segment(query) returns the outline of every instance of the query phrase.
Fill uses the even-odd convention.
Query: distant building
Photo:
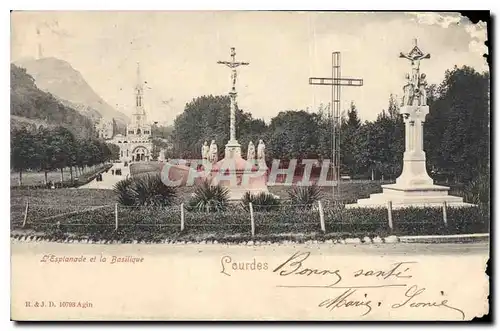
[[[138,63],[137,72],[137,83],[135,87],[135,109],[131,123],[127,125],[126,135],[116,134],[110,142],[119,146],[120,148],[120,161],[134,162],[149,161],[151,158],[151,154],[153,146],[151,139],[151,124],[148,123],[143,100],[143,83],[141,79],[139,64]]]
[[[110,120],[105,120],[104,118],[100,118],[96,124],[96,128],[98,136],[98,138],[105,139],[112,139],[114,136],[116,132],[116,123],[114,119]]]

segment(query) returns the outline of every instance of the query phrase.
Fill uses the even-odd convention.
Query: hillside
[[[33,78],[27,74],[25,68],[20,68],[11,63],[11,87],[10,91],[11,105],[11,126],[16,127],[21,125],[25,126],[38,127],[39,125],[50,126],[65,126],[78,136],[85,137],[94,137],[96,134],[92,120],[73,109],[60,103],[54,96],[37,88]]]
[[[16,65],[25,68],[28,74],[32,76],[35,80],[37,87],[42,90],[50,93],[67,105],[79,111],[86,116],[93,118],[97,116],[107,119],[115,118],[117,122],[118,126],[126,126],[129,120],[126,115],[116,110],[100,97],[90,86],[85,80],[81,73],[75,69],[66,61],[51,57],[35,60],[23,60],[16,63]]]

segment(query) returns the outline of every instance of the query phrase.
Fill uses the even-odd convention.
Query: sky
[[[79,12],[14,12],[11,16],[11,62],[37,56],[38,40],[35,32],[38,27],[44,57],[55,57],[65,60],[81,73],[92,88],[112,106],[130,116],[134,109],[133,87],[136,81],[136,65],[140,63],[143,80],[147,82],[145,93],[145,106],[150,120],[170,124],[184,109],[186,103],[201,95],[221,95],[230,92],[230,69],[216,62],[230,60],[230,47],[236,47],[236,60],[251,63],[238,71],[238,106],[267,122],[281,110],[307,110],[315,113],[321,103],[329,104],[332,90],[327,86],[312,86],[308,84],[309,77],[331,77],[331,52],[341,51],[341,77],[363,78],[363,87],[343,87],[341,94],[342,110],[348,109],[351,102],[355,102],[362,120],[373,120],[387,106],[390,93],[400,97],[405,74],[411,70],[408,61],[399,58],[399,52],[410,52],[415,37],[422,52],[431,54],[431,58],[421,62],[421,72],[426,73],[428,82],[439,84],[444,77],[445,70],[464,65],[471,66],[479,71],[489,70],[483,54],[487,53],[486,42],[486,24],[482,22],[474,24],[457,13],[407,12],[350,13],[346,12],[315,12],[215,11],[195,12],[170,11],[100,12],[83,11]]]

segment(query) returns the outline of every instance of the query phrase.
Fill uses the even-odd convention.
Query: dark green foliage
[[[304,208],[304,206],[300,206],[299,208],[284,204],[277,210],[262,212],[254,212],[255,225],[256,229],[256,234],[268,234],[277,233],[281,234],[288,233],[301,233],[320,232],[320,227],[319,216],[318,211],[311,208]]]
[[[176,195],[175,187],[165,185],[161,180],[161,176],[158,174],[147,174],[134,177],[120,181],[115,185],[114,190],[117,194],[119,203],[128,206],[166,206],[171,205]]]
[[[446,71],[444,80],[439,86],[431,85],[428,89],[428,101],[430,112],[425,121],[424,148],[427,155],[429,173],[434,179],[467,182],[472,180],[480,174],[489,172],[489,137],[490,133],[489,86],[490,78],[488,73],[479,73],[469,67],[459,67]],[[399,110],[399,101],[391,94],[386,110],[373,110],[381,113],[375,121],[361,123],[358,117],[358,112],[354,104],[346,112],[347,116],[341,118],[341,172],[355,178],[369,179],[373,171],[374,179],[396,179],[401,172],[402,160],[404,148],[404,126]],[[332,159],[332,119],[329,107],[321,105],[317,111],[290,110],[279,112],[267,125],[238,110],[236,114],[238,136],[245,151],[249,139],[256,143],[260,138],[266,142],[267,160],[273,159],[290,160],[307,158]],[[196,99],[186,105],[184,113],[177,117],[173,135],[174,153],[175,157],[199,157],[203,141],[214,139],[219,146],[226,144],[229,127],[229,98],[225,96],[204,96]],[[221,158],[223,149],[219,148]]]
[[[360,236],[377,233],[379,236],[387,235],[389,229],[387,221],[387,210],[382,208],[364,209],[345,209],[339,206],[334,206],[330,208],[325,208],[325,225],[327,232],[351,233]]]
[[[12,128],[11,133],[11,168],[16,171],[20,172],[20,186],[23,172],[27,170],[48,172],[57,169],[61,170],[61,183],[63,179],[62,173],[63,169],[69,167],[71,175],[73,174],[73,168],[77,167],[81,169],[87,166],[93,166],[102,164],[114,158],[113,153],[116,154],[116,145],[108,144],[96,139],[76,138],[71,131],[63,127],[54,127],[49,129],[41,127],[32,131],[22,128]]]
[[[157,206],[140,207],[136,206],[118,206],[119,226],[115,232],[114,206],[47,205],[33,204],[29,210],[26,230],[30,229],[43,232],[54,239],[67,237],[70,232],[73,237],[84,237],[96,240],[119,240],[123,242],[139,241],[158,242],[162,240],[179,240],[187,237],[191,241],[216,240],[220,242],[250,240],[251,225],[249,212],[244,210],[241,205],[234,205],[216,213],[203,211],[185,210],[185,232],[180,232],[180,206],[161,207]],[[321,232],[318,209],[292,209],[286,205],[282,205],[278,211],[254,212],[256,239],[281,240],[315,239],[320,240],[359,237],[357,238],[393,235],[424,235],[486,233],[489,231],[489,219],[482,214],[479,208],[448,208],[448,225],[444,225],[441,208],[410,208],[393,211],[393,219],[394,231],[388,227],[387,210],[383,208],[365,209],[345,209],[341,207],[326,205],[324,210],[326,233]],[[17,209],[11,211],[11,225],[13,229],[19,229],[22,223],[23,208],[21,204]]]
[[[238,205],[231,205],[224,209],[216,213],[197,210],[193,209],[185,211],[185,234],[191,234],[201,236],[212,235],[219,238],[224,236],[249,233],[251,230],[250,214]]]
[[[201,147],[206,139],[209,144],[212,139],[221,147],[227,142],[229,129],[230,100],[229,96],[202,96],[194,99],[185,106],[184,112],[175,119],[173,133],[172,131],[173,153],[177,158],[200,158]],[[236,112],[236,123],[238,139],[244,149],[252,139],[255,145],[265,132],[266,124],[261,120],[253,119],[250,113],[246,113],[237,107]],[[223,155],[223,149],[219,148],[220,153],[219,160]]]
[[[253,194],[250,192],[246,192],[242,199],[241,205],[247,212],[249,209],[249,203],[252,203],[253,210],[257,212],[260,211],[274,211],[279,210],[280,200],[273,195],[269,193],[263,192],[257,194]]]
[[[356,141],[352,138],[357,136],[361,128],[362,124],[358,116],[358,112],[354,103],[352,101],[350,110],[348,110],[346,119],[342,119],[341,128],[342,133],[340,137],[341,139],[340,146],[341,144],[341,174],[348,174],[352,176],[359,172],[359,167],[356,161],[355,156],[357,150]]]
[[[22,172],[30,169],[37,168],[40,164],[40,159],[43,157],[39,153],[37,140],[35,135],[23,128],[17,130],[15,129],[11,131],[11,168],[19,172],[19,185],[22,185]]]
[[[376,122],[367,122],[357,130],[352,137],[344,135],[344,140],[349,141],[347,146],[349,150],[344,153],[352,153],[352,160],[356,165],[355,167],[359,173],[363,173],[370,177],[373,171],[375,179],[390,179],[394,179],[401,174],[402,161],[404,149],[404,125],[401,116],[398,114],[399,108],[393,96],[391,94],[389,101],[388,111],[383,111],[377,118]]]
[[[112,190],[116,193],[118,201],[121,205],[130,206],[134,205],[135,203],[133,196],[133,194],[131,188],[132,182],[132,178],[129,178],[122,180],[115,184]]]
[[[464,194],[465,192],[464,200],[470,203],[480,205],[488,208],[490,201],[490,182],[491,180],[489,174],[482,174],[476,178],[466,185]]]
[[[294,158],[299,159],[316,158],[318,154],[317,148],[319,144],[317,128],[318,124],[317,115],[303,111],[284,111],[277,114],[271,121],[268,128],[266,143],[267,150],[272,159],[289,160]]]
[[[478,73],[473,68],[465,66],[459,68],[455,66],[452,70],[447,70],[443,81],[438,87],[434,86],[429,99],[430,112],[426,120],[425,127],[424,144],[430,169],[437,175],[442,175],[451,181],[469,182],[481,174],[489,172],[490,155],[490,78],[488,73]]]
[[[393,215],[394,233],[400,234],[415,235],[446,234],[442,213],[442,209],[438,208],[406,208],[404,209],[394,210]]]
[[[26,69],[18,67],[11,63],[11,89],[10,93],[11,99],[11,115],[15,115],[31,119],[38,119],[46,121],[48,123],[60,126],[64,126],[71,130],[74,134],[80,137],[95,137],[95,132],[94,125],[91,120],[74,109],[65,106],[50,94],[42,91],[36,87],[34,79],[26,73]]]
[[[120,147],[117,145],[109,143],[106,143],[107,146],[109,151],[109,159],[112,160],[118,160],[120,157]]]
[[[229,190],[225,187],[218,185],[212,185],[207,181],[203,181],[201,184],[197,185],[193,194],[190,200],[189,200],[187,208],[194,211],[202,211],[207,212],[224,211],[228,207],[229,199]]]
[[[311,206],[323,197],[323,193],[319,187],[315,185],[310,185],[308,186],[293,186],[288,192],[290,203],[294,205],[298,205],[306,207],[307,206]]]

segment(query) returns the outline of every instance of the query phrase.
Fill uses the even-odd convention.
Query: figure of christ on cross
[[[232,69],[231,77],[232,85],[231,90],[229,94],[231,99],[230,118],[230,142],[237,142],[236,138],[235,123],[235,118],[236,98],[237,94],[236,89],[237,73],[236,68],[245,65],[249,65],[249,62],[237,62],[235,59],[236,52],[234,47],[231,47],[231,61],[219,61],[216,63],[225,65]]]
[[[401,52],[399,57],[408,59],[411,63],[412,69],[411,82],[414,88],[413,93],[414,97],[413,100],[419,100],[419,87],[422,85],[420,81],[421,76],[419,72],[420,61],[424,59],[430,59],[430,54],[424,54],[419,48],[417,44],[417,39],[414,39],[413,42],[414,44],[412,49],[407,55]]]

